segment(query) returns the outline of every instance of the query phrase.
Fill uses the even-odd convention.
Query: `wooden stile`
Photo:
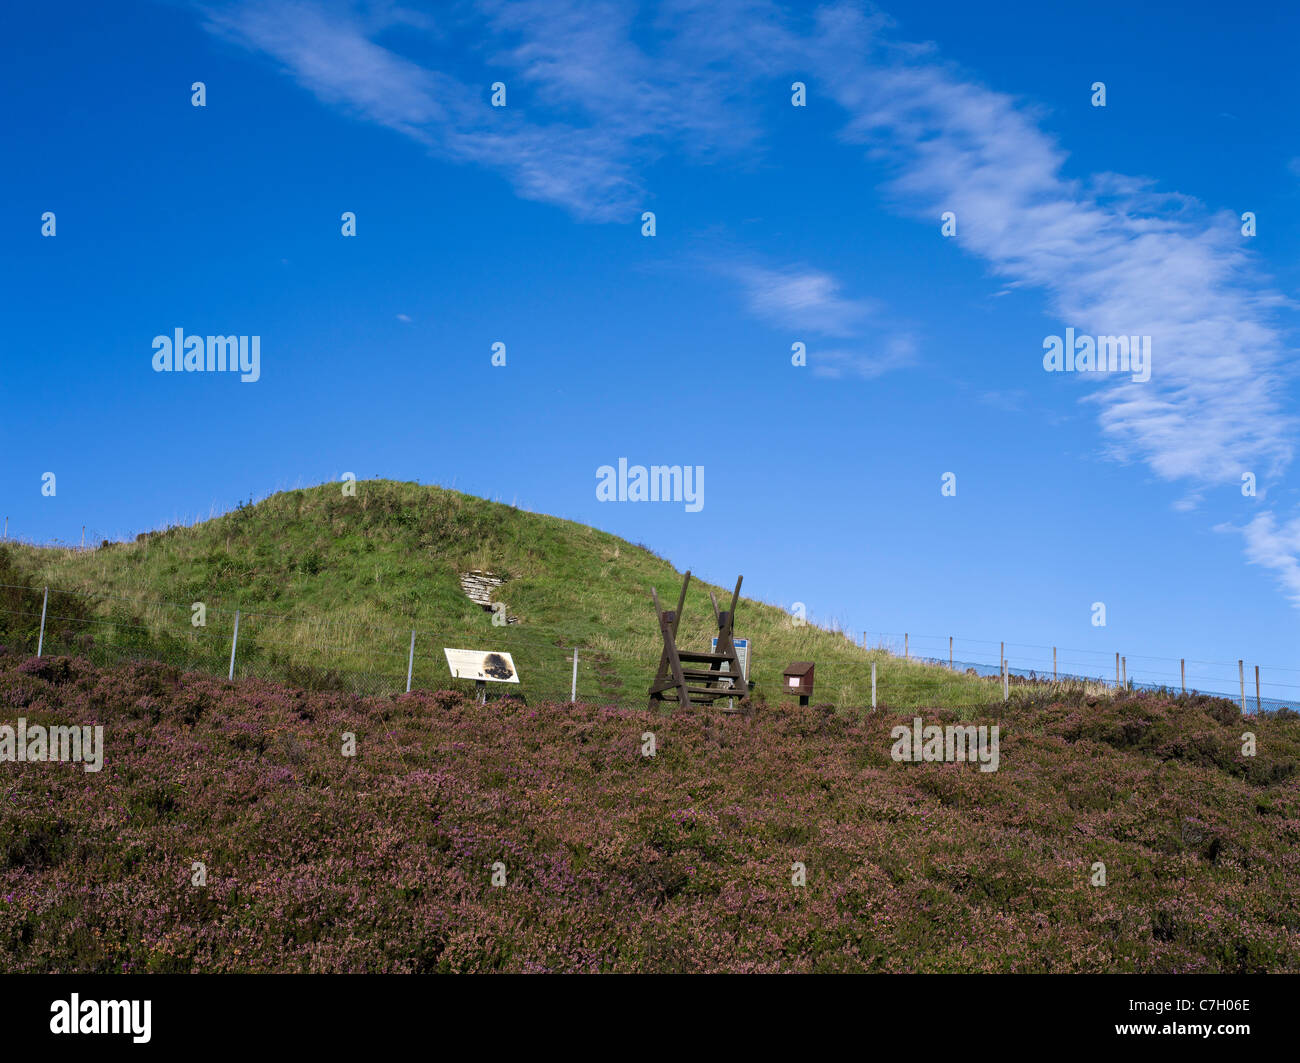
[[[685,575],[676,611],[662,610],[655,588],[651,587],[651,597],[657,614],[664,645],[656,675],[649,690],[651,710],[657,703],[674,700],[684,709],[694,705],[710,705],[719,698],[744,697],[746,684],[734,642],[734,619],[743,577],[738,577],[729,610],[719,610],[715,594],[710,593],[718,629],[716,653],[678,649],[676,638],[691,576],[689,570]]]

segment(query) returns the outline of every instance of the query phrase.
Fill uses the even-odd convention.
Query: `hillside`
[[[100,669],[83,660],[0,654],[0,703],[31,725],[73,721],[105,727],[104,769],[90,774],[74,764],[6,763],[0,815],[0,970],[86,972],[199,971],[1300,971],[1300,783],[1300,723],[1292,713],[1245,721],[1224,701],[1026,696],[1003,719],[999,770],[984,774],[971,764],[894,763],[886,712],[855,720],[824,707],[785,707],[739,716],[507,701],[482,706],[454,692],[371,698],[291,689],[256,680],[234,684],[146,662]],[[1241,756],[1242,730],[1257,733],[1258,756]],[[356,756],[341,756],[344,732],[356,734]],[[642,756],[645,731],[657,735],[656,756]],[[806,885],[792,885],[794,863],[806,866]],[[1106,864],[1107,884],[1092,885],[1097,861]]]
[[[378,480],[359,482],[352,497],[335,484],[284,492],[207,521],[141,535],[136,541],[82,551],[9,544],[0,551],[0,643],[35,650],[43,585],[72,593],[51,601],[46,651],[78,653],[105,664],[126,657],[148,657],[225,676],[228,666],[235,609],[242,610],[236,675],[284,679],[302,687],[381,693],[404,689],[411,628],[417,629],[414,687],[428,689],[454,687],[440,650],[446,645],[506,650],[515,654],[528,699],[568,697],[571,676],[569,647],[580,646],[579,696],[634,705],[642,703],[662,646],[648,592],[653,584],[666,605],[675,604],[682,577],[678,569],[646,549],[589,527],[431,486]],[[737,635],[750,637],[755,650],[751,673],[758,698],[780,699],[781,669],[792,660],[817,661],[817,699],[850,709],[870,704],[870,663],[877,663],[880,703],[894,707],[985,704],[1001,698],[998,683],[856,647],[846,636],[793,621],[787,611],[744,597],[738,610]],[[499,627],[461,591],[460,573],[487,570],[507,580],[498,595],[518,623]],[[707,583],[692,580],[679,642],[704,649],[714,630]],[[728,601],[736,573],[724,573],[718,596]],[[193,602],[205,603],[206,626],[191,623]],[[744,589],[762,594],[751,578]]]

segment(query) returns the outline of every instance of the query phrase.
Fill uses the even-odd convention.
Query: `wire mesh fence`
[[[1219,662],[1041,645],[1003,642],[911,633],[862,632],[862,644],[923,663],[940,665],[978,676],[1000,677],[1004,668],[1010,677],[1031,681],[1068,680],[1112,689],[1157,690],[1221,697],[1239,704],[1246,711],[1275,711],[1300,705],[1300,670],[1248,664],[1244,660]]]
[[[366,695],[390,695],[412,690],[455,689],[476,692],[475,681],[451,677],[443,648],[471,648],[485,641],[485,629],[432,630],[425,628],[384,628],[337,618],[245,611],[200,603],[181,603],[0,584],[0,646],[29,654],[81,656],[99,665],[146,659],[234,679],[258,678],[316,690],[334,690]],[[573,649],[515,625],[491,627],[492,649],[512,654],[526,685],[494,684],[494,694],[513,693],[528,700],[569,700],[574,691]],[[584,695],[604,698],[621,693],[600,666],[609,655],[607,649],[579,649],[577,683]]]
[[[493,697],[511,693],[531,701],[587,700],[643,706],[658,653],[600,638],[597,645],[574,646],[516,624],[438,629],[406,626],[381,627],[347,618],[245,611],[214,604],[173,602],[0,583],[0,646],[29,654],[82,656],[101,666],[131,660],[157,660],[184,670],[365,695],[394,695],[409,690],[477,690],[474,681],[451,676],[444,648],[476,648],[489,640],[493,651],[511,653],[523,684],[491,684]],[[864,632],[860,646],[846,635],[844,648],[817,663],[817,700],[848,706],[986,705],[1003,700],[1013,686],[1054,680],[1104,688],[1164,689],[1217,695],[1241,704],[1244,711],[1271,711],[1300,704],[1300,669],[1267,668],[1257,689],[1254,666],[1248,673],[1243,662],[1206,662],[906,633]],[[940,665],[951,673],[950,682],[925,669],[894,666],[868,684],[875,672],[858,653],[878,651],[917,665]],[[750,660],[748,677],[769,693],[782,688],[781,663],[761,655]]]

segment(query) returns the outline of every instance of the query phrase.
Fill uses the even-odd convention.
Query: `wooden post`
[[[1181,686],[1183,695],[1187,694],[1186,693],[1185,668],[1185,659],[1180,659]]]
[[[661,634],[664,640],[664,648],[654,684],[651,691],[651,709],[653,707],[661,680],[666,684],[667,678],[671,676],[673,686],[678,692],[680,708],[689,709],[689,698],[679,656],[675,649],[675,636],[678,617],[670,612],[662,610],[658,600],[656,588],[650,586],[651,598],[658,616]],[[686,596],[684,586],[681,601]],[[689,582],[689,571],[685,577]]]
[[[1002,663],[1002,673],[1003,683],[1004,703],[1006,703],[1009,699],[1009,678],[1005,658]]]
[[[1124,689],[1128,689],[1126,660],[1126,656],[1121,658],[1122,664],[1122,684]]]
[[[1115,658],[1116,678],[1115,682],[1117,690],[1120,688],[1120,655],[1117,651]]]
[[[950,670],[954,670],[953,657],[953,638],[951,635],[949,640],[950,646]]]
[[[1057,669],[1057,649],[1054,645],[1053,650],[1053,678],[1055,682],[1058,676]]]
[[[867,632],[863,630],[862,637],[862,647],[865,653],[867,649]]]
[[[413,628],[411,633],[410,648],[408,658],[408,672],[406,686],[406,692],[410,693],[413,669],[413,660],[416,632]]]
[[[672,626],[673,635],[676,636],[684,608],[684,604],[691,576],[690,570],[687,570],[685,574],[682,589],[679,597],[679,601]]]
[[[1261,700],[1260,687],[1259,666],[1255,665],[1255,672],[1256,699],[1257,703],[1257,715],[1261,713]]]
[[[1241,703],[1241,708],[1244,713],[1245,710],[1245,698],[1244,675],[1244,664],[1243,660],[1239,659],[1239,672]]]
[[[235,616],[233,636],[228,678],[233,682],[234,674],[237,642],[239,626],[240,613],[237,608]]]
[[[571,693],[571,702],[576,702],[576,688],[578,669],[578,648],[574,646],[573,653],[573,663]]]
[[[739,592],[743,579],[743,575],[738,577],[737,583],[733,592],[733,596],[729,613],[729,623],[734,625],[734,620],[736,613],[736,609],[739,598]]]
[[[871,667],[871,707],[874,712],[877,706],[877,663],[873,661]]]
[[[37,657],[41,657],[43,649],[43,639],[48,599],[48,585],[44,589],[44,594],[41,619],[40,631],[38,641],[38,650]]]
[[[909,637],[907,633],[905,633],[905,659],[909,659]]]
[[[83,525],[82,531],[81,542],[81,549],[84,550],[85,548],[85,534],[86,526]]]

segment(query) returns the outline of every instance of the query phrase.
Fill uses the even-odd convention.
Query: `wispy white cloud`
[[[866,320],[880,309],[879,303],[870,300],[847,298],[840,294],[842,284],[830,274],[810,268],[792,267],[777,269],[745,264],[728,264],[721,268],[742,286],[748,306],[755,315],[775,325],[843,338],[859,335]]]
[[[612,149],[630,151],[638,147],[653,155],[669,145],[682,148],[701,162],[716,151],[734,155],[761,140],[763,126],[760,109],[748,88],[765,64],[761,56],[741,68],[700,55],[698,39],[671,20],[661,23],[657,32],[642,33],[637,5],[607,0],[481,0],[477,7],[486,15],[485,36],[491,50],[490,63],[511,71],[527,89],[526,107],[540,106],[608,132]]]
[[[1279,525],[1273,513],[1266,512],[1259,515],[1242,528],[1221,526],[1220,530],[1238,531],[1244,536],[1246,557],[1249,563],[1259,565],[1272,570],[1292,603],[1300,607],[1300,517]]]
[[[302,85],[328,104],[339,105],[352,114],[428,143],[432,140],[430,129],[453,120],[443,100],[463,100],[464,90],[455,79],[424,68],[369,40],[360,20],[346,10],[302,0],[272,3],[251,1],[205,8],[205,27],[211,32],[274,59]]]
[[[1189,196],[1157,193],[1153,182],[1139,177],[1101,172],[1084,181],[1065,176],[1066,155],[1044,131],[1034,110],[927,56],[898,59],[882,41],[880,21],[847,4],[822,9],[811,45],[822,58],[823,83],[850,116],[842,135],[891,168],[889,190],[899,204],[937,230],[938,215],[948,209],[958,213],[958,245],[985,261],[1002,286],[1041,289],[1061,325],[1084,333],[1152,336],[1152,379],[1146,383],[1106,380],[1088,395],[1116,459],[1144,461],[1161,479],[1182,482],[1189,489],[1175,507],[1187,511],[1201,504],[1208,486],[1236,483],[1247,470],[1263,479],[1280,475],[1293,458],[1295,422],[1282,405],[1295,354],[1276,321],[1277,310],[1293,305],[1263,278],[1232,213],[1211,211]],[[1273,569],[1289,593],[1300,587],[1300,520],[1279,525],[1273,513],[1263,513],[1244,529],[1249,560]],[[1042,351],[1024,351],[1026,375],[1033,375]]]
[[[987,262],[1000,281],[1044,290],[1062,325],[1093,333],[1153,336],[1153,378],[1146,384],[1107,382],[1090,396],[1117,456],[1143,459],[1163,478],[1218,483],[1237,479],[1246,468],[1275,474],[1292,458],[1292,423],[1279,402],[1285,344],[1270,315],[1286,301],[1256,274],[1231,214],[1212,214],[1186,197],[1159,195],[1142,179],[1102,173],[1086,184],[1063,176],[1064,154],[1039,127],[1032,112],[1009,97],[979,86],[940,64],[904,65],[876,61],[878,25],[846,6],[824,10],[818,36],[827,87],[850,115],[844,135],[892,166],[891,190],[900,203],[935,227],[942,210],[958,213],[958,244]],[[1041,349],[1024,351],[1026,374],[1040,370]]]
[[[791,339],[806,343],[807,364],[816,376],[838,378],[850,375],[869,380],[889,371],[908,367],[916,362],[915,338],[886,317],[884,305],[877,299],[853,298],[842,294],[843,282],[827,272],[802,265],[774,267],[736,259],[715,262],[713,268],[739,285],[748,308],[754,316],[788,333]]]
[[[633,220],[648,198],[639,172],[670,149],[704,164],[720,156],[737,161],[763,135],[756,95],[748,89],[765,64],[758,55],[742,70],[701,61],[697,36],[663,31],[653,52],[632,42],[636,9],[624,4],[587,0],[485,0],[471,8],[448,8],[444,16],[417,16],[401,6],[376,3],[347,5],[321,0],[242,0],[203,7],[207,30],[273,60],[322,101],[413,138],[438,155],[500,171],[523,198],[556,204],[589,221]],[[394,26],[423,33],[446,48],[445,36],[459,43],[458,65],[476,61],[484,76],[479,84],[404,57],[378,41]],[[498,79],[506,85],[508,107],[491,108],[489,86]],[[686,22],[699,15],[684,10]]]
[[[860,348],[850,349],[833,348],[829,349],[814,348],[808,353],[809,364],[815,375],[835,379],[848,376],[863,379],[873,379],[891,371],[911,367],[916,363],[916,343],[910,335],[897,334],[881,337],[863,344]]]
[[[977,401],[984,405],[1008,412],[1021,412],[1030,401],[1030,395],[1025,389],[1013,389],[1000,391],[994,390],[983,391],[976,395]]]
[[[639,199],[626,132],[590,123],[555,122],[542,125],[528,120],[520,106],[493,109],[489,103],[491,78],[474,86],[446,72],[423,66],[376,42],[374,38],[395,24],[409,25],[414,21],[391,9],[357,11],[310,0],[276,3],[247,1],[206,8],[206,27],[213,33],[278,62],[301,86],[351,115],[390,128],[426,146],[433,153],[458,162],[477,163],[504,174],[521,197],[563,205],[581,217],[602,222],[628,216]]]

